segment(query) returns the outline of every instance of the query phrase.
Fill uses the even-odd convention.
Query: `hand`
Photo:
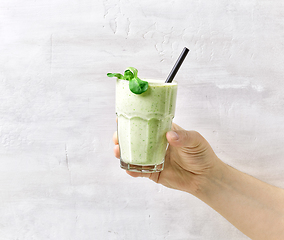
[[[172,126],[172,131],[167,132],[166,136],[169,143],[165,158],[164,169],[162,172],[152,173],[140,173],[127,171],[128,174],[133,177],[147,177],[150,179],[167,187],[184,191],[194,194],[194,195],[198,193],[206,183],[206,180],[210,178],[210,175],[215,174],[216,166],[220,161],[209,144],[198,132],[192,131],[186,131],[174,123]],[[120,155],[116,131],[113,136],[113,140],[115,144],[114,153],[118,159]]]
[[[268,184],[235,169],[222,162],[215,154],[209,144],[198,132],[185,130],[173,123],[171,132],[167,132],[166,136],[169,143],[165,158],[164,171],[157,173],[148,173],[126,172],[133,177],[147,177],[156,182],[168,187],[188,192],[194,195],[214,209],[245,234],[252,239],[284,239],[284,209],[283,205],[284,199],[284,190]],[[116,157],[119,158],[119,149],[116,132],[113,138],[115,144],[114,151]]]

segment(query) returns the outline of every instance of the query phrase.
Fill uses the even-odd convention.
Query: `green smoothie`
[[[147,91],[141,94],[134,94],[129,89],[129,82],[121,79],[117,79],[116,86],[116,112],[118,119],[118,138],[120,149],[121,166],[126,169],[134,171],[140,171],[139,166],[154,166],[154,168],[149,167],[148,170],[153,171],[162,170],[167,145],[166,132],[170,131],[172,122],[175,112],[177,89],[177,83],[164,83],[164,81],[156,80],[145,80],[149,83]],[[134,167],[138,165],[138,169]],[[157,170],[156,166],[160,166]]]

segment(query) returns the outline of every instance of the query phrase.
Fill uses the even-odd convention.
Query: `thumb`
[[[199,146],[202,142],[203,137],[197,132],[195,131],[177,130],[173,130],[175,131],[171,131],[167,132],[166,136],[168,141],[170,145],[178,147],[184,147],[195,148]]]

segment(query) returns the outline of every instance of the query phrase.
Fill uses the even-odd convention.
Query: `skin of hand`
[[[202,185],[206,183],[206,179],[208,175],[212,175],[218,164],[217,163],[221,162],[216,155],[209,144],[198,132],[185,130],[179,126],[173,123],[171,132],[167,132],[166,136],[169,143],[165,158],[164,169],[162,172],[154,173],[140,173],[127,171],[128,174],[133,177],[147,177],[155,182],[170,188],[176,189],[188,192],[195,195],[202,189]],[[114,153],[118,159],[120,155],[116,131],[113,136],[113,140],[115,144]]]

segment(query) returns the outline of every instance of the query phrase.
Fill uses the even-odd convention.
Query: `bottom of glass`
[[[150,165],[139,165],[122,162],[124,161],[121,158],[120,160],[120,166],[122,169],[134,172],[138,172],[149,173],[159,172],[163,170],[164,166],[164,162],[160,164]]]

